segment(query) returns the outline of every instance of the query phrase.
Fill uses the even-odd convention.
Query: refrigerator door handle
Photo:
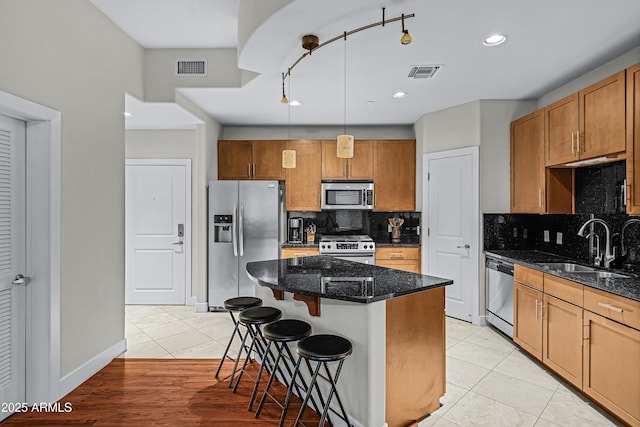
[[[244,207],[242,204],[240,207],[239,229],[238,237],[239,243],[239,252],[240,256],[244,256],[244,229],[243,225],[244,219]]]
[[[235,257],[239,256],[238,255],[237,238],[237,206],[234,206],[234,213],[232,219],[232,238],[233,252]]]

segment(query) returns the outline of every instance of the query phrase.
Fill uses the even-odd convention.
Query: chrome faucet
[[[589,237],[589,235],[585,236],[585,231],[588,225],[595,223],[601,224],[605,229],[605,237],[606,241],[605,243],[604,266],[606,268],[610,268],[611,261],[615,260],[615,246],[612,253],[611,246],[610,231],[609,227],[605,221],[596,217],[585,222],[580,228],[577,234],[582,237]],[[600,256],[598,253],[596,260]]]
[[[636,218],[631,218],[625,222],[622,228],[620,240],[621,240],[621,255],[624,256],[626,255],[626,250],[624,244],[624,233],[625,231],[628,226],[634,223],[640,224],[640,219]]]

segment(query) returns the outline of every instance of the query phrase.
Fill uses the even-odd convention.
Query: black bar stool
[[[295,359],[287,343],[298,341],[311,335],[311,326],[306,322],[295,319],[284,319],[269,324],[264,327],[262,332],[265,339],[268,340],[267,353],[274,342],[277,350],[277,357],[275,363],[274,372],[279,367],[281,360],[284,360],[284,364],[290,379],[282,378],[282,383],[289,388],[295,387],[299,396],[302,396],[302,392],[297,382],[293,382],[293,375],[292,370]],[[267,397],[283,409],[283,413],[286,413],[284,403],[280,403],[269,391],[272,385],[275,375],[271,375],[262,396],[254,417],[258,418]],[[300,377],[303,386],[302,390],[306,392],[306,383],[302,377]],[[320,411],[312,396],[312,402],[316,410]],[[258,376],[260,379],[261,372]],[[286,360],[287,356],[289,361]]]
[[[278,320],[282,317],[282,313],[278,308],[261,306],[262,307],[254,307],[243,310],[239,315],[239,322],[246,326],[248,333],[244,336],[242,345],[237,360],[241,357],[243,348],[246,352],[246,357],[243,365],[240,371],[233,390],[234,394],[244,374],[250,377],[254,383],[254,387],[251,396],[248,408],[250,411],[253,405],[259,384],[262,371],[265,366],[271,375],[276,375],[276,369],[274,364],[271,365],[272,369],[269,368],[269,357],[275,360],[275,357],[266,351],[267,344],[261,332],[260,326],[265,325]],[[258,375],[255,379],[248,374],[246,369],[251,353],[255,350],[261,360],[261,366]],[[251,342],[247,351],[246,342],[246,338],[251,334]]]
[[[317,362],[311,380],[294,425],[296,427],[301,423],[301,419],[314,388],[318,391],[317,382],[318,376],[330,383],[330,392],[325,403],[320,394],[320,399],[323,406],[322,414],[318,426],[321,427],[328,416],[331,401],[334,395],[339,403],[341,415],[331,409],[338,417],[342,419],[351,427],[348,416],[338,393],[336,386],[344,361],[353,353],[352,345],[350,341],[340,336],[327,334],[319,334],[304,338],[298,342],[297,351],[299,358],[295,368],[293,382],[300,369],[301,360],[305,360],[311,373],[312,370],[310,362]],[[289,388],[285,402],[285,407],[281,419],[280,426],[282,426],[286,411],[291,397],[292,388]],[[327,365],[330,362],[339,362],[335,375],[332,376]],[[320,366],[324,366],[326,376],[319,374]]]
[[[262,299],[254,297],[235,297],[224,301],[224,307],[229,313],[234,324],[234,329],[225,350],[224,354],[216,371],[215,378],[218,378],[219,374],[224,362],[227,358],[234,360],[232,357],[228,356],[229,350],[236,334],[238,334],[241,341],[245,340],[239,329],[239,324],[233,313],[236,312],[240,312],[248,308],[262,306]],[[239,358],[236,359],[229,383],[229,387],[231,387],[237,368]]]

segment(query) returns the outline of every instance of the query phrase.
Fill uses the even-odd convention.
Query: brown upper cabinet
[[[545,125],[546,151],[545,162],[546,166],[556,166],[575,161],[588,159],[625,152],[626,145],[625,136],[625,72],[622,71],[544,108],[545,114]]]
[[[321,211],[321,166],[322,142],[318,140],[292,140],[287,143],[287,149],[296,150],[296,168],[286,169],[286,211]]]
[[[337,157],[337,140],[324,140],[322,143],[322,180],[373,180],[373,141],[367,140],[356,140],[354,143],[354,154],[353,158],[347,159]]]
[[[415,140],[376,140],[374,144],[374,211],[415,211],[416,200],[415,195],[416,167],[416,145]]]
[[[627,70],[627,80],[626,84],[627,90],[627,185],[627,213],[633,215],[640,215],[640,64],[637,64]]]
[[[218,142],[218,179],[223,180],[285,180],[285,170],[282,166],[282,152],[285,148],[287,141],[273,140],[249,141],[222,140]]]
[[[546,212],[544,153],[544,110],[541,109],[511,123],[511,213],[542,213]]]

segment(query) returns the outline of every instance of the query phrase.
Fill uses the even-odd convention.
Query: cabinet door
[[[226,141],[222,140],[218,142],[218,179],[223,180],[242,180],[251,179],[252,165],[252,145],[251,141]]]
[[[542,361],[542,292],[533,289],[516,282],[514,282],[514,342],[521,346],[525,350],[539,360]]]
[[[252,141],[252,169],[253,174],[252,179],[261,180],[285,180],[285,170],[282,166],[282,152],[286,146],[286,141],[269,140],[263,141]]]
[[[552,166],[574,161],[579,159],[579,154],[577,148],[577,142],[579,127],[579,108],[578,95],[577,93],[556,102],[544,108],[545,116],[546,155],[545,162],[546,166]]]
[[[296,168],[286,169],[286,209],[289,211],[321,211],[321,206],[320,196],[321,192],[321,164],[322,146],[321,141],[305,140],[294,140],[287,143],[288,149],[296,150]]]
[[[568,381],[578,388],[582,388],[582,308],[545,294],[543,309],[543,362]]]
[[[373,141],[365,140],[356,140],[354,143],[354,157],[350,159],[344,159],[336,157],[337,143],[335,140],[326,140],[321,142],[323,147],[322,156],[322,179],[373,180]]]
[[[337,179],[342,180],[347,179],[347,159],[339,158],[337,156],[337,140],[324,140],[322,143],[322,179],[328,179],[326,180]],[[354,149],[354,157],[355,155],[355,147]]]
[[[625,151],[625,72],[622,71],[579,92],[580,102],[580,120],[582,132],[579,136],[578,149],[581,159],[587,159]]]
[[[627,70],[626,82],[627,92],[627,96],[626,100],[627,104],[626,118],[627,134],[627,142],[626,146],[627,150],[627,213],[633,215],[640,215],[640,63]]]
[[[539,110],[511,123],[511,213],[542,213],[546,212],[545,195],[544,135],[544,110]]]
[[[375,141],[374,148],[374,211],[415,211],[415,177],[416,155],[415,140],[385,140],[383,141]]]
[[[348,179],[359,180],[373,180],[373,141],[367,140],[356,140],[354,143],[354,157],[348,160],[347,170],[348,172]]]
[[[585,310],[584,315],[584,347],[583,392],[611,411],[630,425],[640,425],[640,331],[628,327]]]
[[[376,265],[379,266],[401,270],[421,274],[421,264],[419,260],[402,260],[380,259],[381,260],[376,259]]]

